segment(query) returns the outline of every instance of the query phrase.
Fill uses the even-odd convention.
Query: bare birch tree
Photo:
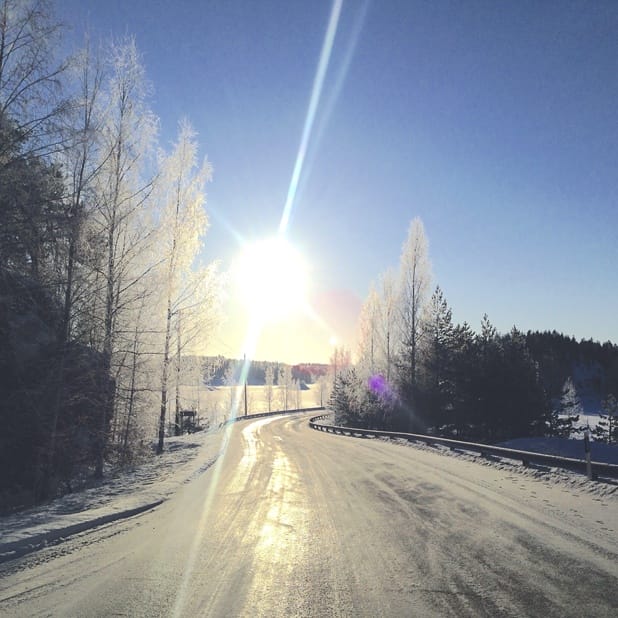
[[[268,364],[265,370],[265,374],[264,395],[267,405],[267,411],[270,412],[272,411],[272,405],[274,397],[274,370],[272,365]]]
[[[112,366],[123,315],[140,302],[145,292],[140,284],[153,267],[142,260],[143,253],[147,251],[150,238],[147,225],[146,208],[152,184],[147,175],[148,154],[152,149],[158,122],[146,103],[148,88],[143,67],[134,40],[129,38],[118,43],[112,42],[109,47],[110,74],[105,91],[104,117],[101,126],[100,168],[96,177],[97,208],[93,214],[90,232],[92,240],[100,251],[93,266],[98,272],[98,288],[94,296],[94,313],[102,322],[100,346],[105,369],[113,376]],[[102,421],[95,475],[102,476],[103,458],[108,433],[109,415],[113,414],[115,391],[107,394],[107,410]]]
[[[290,365],[283,365],[280,369],[277,380],[279,388],[279,395],[281,410],[286,411],[289,407],[292,382],[292,373]]]
[[[393,378],[396,351],[398,346],[399,326],[398,302],[399,294],[396,277],[392,270],[388,270],[380,277],[380,313],[379,340],[381,344],[382,364],[387,382],[390,383]]]
[[[379,330],[380,326],[380,299],[373,284],[371,284],[368,295],[362,306],[359,321],[359,368],[366,377],[373,375],[380,371],[379,364],[379,358],[380,336]]]
[[[50,3],[45,0],[0,0],[0,122],[3,138],[0,144],[0,160],[3,166],[11,163],[4,158],[7,152],[18,150],[23,154],[39,156],[60,150],[63,138],[58,131],[58,118],[67,108],[67,101],[63,98],[62,79],[67,62],[55,60],[63,25],[54,19]]]
[[[158,439],[158,453],[162,452],[164,444],[165,417],[167,413],[170,363],[174,354],[172,345],[175,337],[176,362],[179,363],[183,346],[190,342],[195,345],[197,336],[206,334],[212,324],[216,293],[216,266],[197,267],[195,263],[208,224],[205,209],[205,184],[211,178],[212,170],[206,158],[200,166],[197,160],[197,144],[195,132],[187,121],[181,121],[178,138],[170,154],[161,159],[161,170],[157,194],[162,206],[160,228],[159,249],[163,262],[162,267],[163,279],[162,284],[165,318],[161,384],[161,397]],[[179,401],[177,397],[175,426],[178,427]]]
[[[427,301],[427,293],[431,278],[428,245],[423,224],[419,218],[415,218],[410,225],[407,238],[403,246],[400,261],[399,306],[401,334],[400,365],[401,374],[400,380],[404,388],[412,397],[416,386],[419,354],[421,344],[422,322],[422,313]]]
[[[61,340],[67,343],[74,335],[79,338],[83,333],[79,327],[84,317],[79,308],[84,305],[89,294],[89,270],[86,256],[83,252],[87,222],[98,202],[95,187],[96,175],[105,161],[101,159],[99,134],[103,117],[101,106],[102,102],[103,68],[98,54],[93,51],[87,38],[85,46],[72,60],[68,73],[75,85],[72,93],[70,111],[66,116],[66,121],[63,127],[65,147],[58,157],[64,175],[66,188],[64,202],[69,226],[61,257],[58,262],[59,295],[62,303]],[[76,322],[79,330],[75,334]]]

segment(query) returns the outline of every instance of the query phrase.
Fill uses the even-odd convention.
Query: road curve
[[[473,462],[375,440],[351,439],[309,430],[306,415],[239,422],[232,427],[227,450],[214,466],[157,509],[134,519],[110,525],[3,566],[0,570],[0,616],[447,616],[617,616],[618,607],[618,500],[610,495],[595,506],[596,521],[586,520],[588,496]]]

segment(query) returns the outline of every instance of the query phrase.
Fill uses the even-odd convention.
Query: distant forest
[[[268,369],[272,372],[273,385],[280,385],[285,368],[289,368],[291,379],[307,385],[313,383],[319,378],[328,374],[330,365],[315,363],[308,363],[292,365],[268,361],[254,361],[247,362],[247,369],[246,384],[251,385],[266,385],[268,381]],[[215,386],[235,385],[244,383],[242,372],[245,363],[244,359],[230,359],[220,356],[214,357],[203,357],[196,360],[202,368],[204,384]]]

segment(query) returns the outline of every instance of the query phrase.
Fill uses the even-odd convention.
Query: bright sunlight
[[[282,237],[274,237],[255,242],[246,246],[236,262],[235,269],[235,279],[239,295],[248,313],[260,323],[278,321],[291,317],[304,309],[306,305],[308,285],[308,271],[306,262],[298,251]]]

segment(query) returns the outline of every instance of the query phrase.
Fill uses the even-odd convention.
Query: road
[[[0,616],[445,616],[618,616],[618,500],[574,493],[567,488],[467,460],[379,441],[355,439],[316,432],[307,427],[307,415],[243,421],[233,426],[227,450],[217,463],[154,511],[95,530],[5,565],[0,568]]]

